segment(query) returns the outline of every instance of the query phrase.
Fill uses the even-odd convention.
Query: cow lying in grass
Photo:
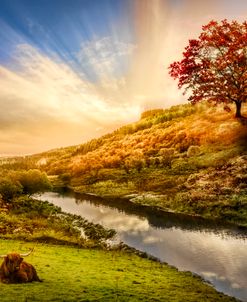
[[[31,254],[32,250],[26,254],[10,253],[6,255],[0,255],[0,258],[4,258],[3,262],[0,268],[0,281],[4,283],[21,283],[37,281],[41,282],[34,267],[30,264],[23,261],[23,257],[27,256]]]

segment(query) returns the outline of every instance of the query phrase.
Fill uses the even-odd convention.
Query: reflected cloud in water
[[[246,301],[247,297],[247,236],[236,232],[223,227],[214,230],[201,227],[195,229],[191,228],[182,228],[181,221],[173,218],[169,222],[169,228],[164,227],[168,222],[161,227],[155,227],[154,216],[150,224],[150,216],[130,214],[115,208],[90,200],[77,200],[72,196],[63,196],[57,193],[46,193],[41,196],[41,200],[47,200],[59,206],[66,212],[80,215],[90,221],[101,224],[108,228],[112,228],[116,230],[120,240],[129,245],[157,257],[181,270],[187,270],[198,274],[213,284],[218,290]],[[180,222],[176,226],[176,221]],[[159,217],[160,222],[163,219]]]

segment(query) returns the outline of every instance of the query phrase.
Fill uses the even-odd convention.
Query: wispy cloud
[[[126,43],[117,40],[112,37],[108,36],[109,37],[97,38],[92,40],[81,44],[81,48],[76,55],[81,65],[93,72],[95,76],[95,80],[101,81],[104,79],[111,77],[119,77],[119,75],[123,74],[126,68],[127,62],[131,55],[135,47],[132,43]]]
[[[0,56],[0,154],[7,153],[13,154],[37,152],[55,147],[79,143],[112,130],[120,125],[136,120],[144,109],[167,107],[187,100],[177,88],[177,84],[169,77],[167,68],[170,63],[181,58],[181,54],[189,39],[198,36],[202,26],[212,18],[219,19],[225,18],[242,20],[247,10],[246,0],[236,0],[233,5],[230,1],[220,0],[216,3],[212,0],[202,2],[194,0],[183,1],[143,0],[113,2],[107,6],[100,0],[96,6],[90,2],[85,7],[83,0],[69,4],[56,0],[40,5],[41,1],[33,6],[20,5],[17,0],[12,6],[7,7],[13,14],[4,15],[4,10],[0,11],[0,37],[1,41]],[[50,8],[53,15],[47,17],[47,9]],[[65,9],[68,14],[64,15]]]
[[[71,131],[77,133],[77,139],[73,143],[78,143],[95,135],[98,135],[108,130],[113,129],[114,125],[123,123],[126,119],[126,113],[129,119],[135,118],[139,112],[137,107],[127,108],[125,104],[117,103],[113,106],[107,102],[101,94],[97,91],[97,86],[82,78],[67,65],[62,62],[50,58],[42,54],[32,47],[28,45],[19,45],[16,55],[17,66],[12,70],[2,66],[0,68],[0,101],[1,105],[0,120],[0,128],[1,142],[0,149],[2,154],[5,147],[6,143],[11,143],[3,139],[3,134],[7,132],[14,141],[18,141],[20,146],[24,143],[21,133],[26,133],[26,139],[31,136],[36,137],[45,137],[48,143],[54,140],[52,147],[62,145],[66,142],[72,143],[70,138],[76,136]],[[37,149],[46,149],[46,147],[38,144]],[[26,146],[26,152],[28,152],[28,146]],[[59,136],[64,139],[58,139]]]

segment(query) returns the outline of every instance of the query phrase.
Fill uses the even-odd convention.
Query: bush
[[[199,146],[193,146],[193,145],[189,147],[187,151],[187,156],[190,157],[196,156],[200,154],[201,150]]]
[[[50,202],[31,199],[30,197],[24,196],[20,196],[13,201],[13,212],[17,214],[26,213],[28,216],[33,217],[31,216],[38,217],[48,217],[52,214],[61,212],[61,208],[49,203]]]
[[[71,181],[71,177],[70,173],[64,173],[58,176],[58,178],[62,181],[64,185],[69,185],[70,181]]]
[[[155,117],[155,116],[163,113],[164,111],[164,109],[154,109],[152,110],[148,110],[142,113],[141,115],[141,119],[150,118],[151,116],[151,118]]]
[[[161,162],[163,166],[167,167],[171,167],[171,162],[174,156],[175,150],[174,148],[162,148],[161,150],[160,148],[159,154],[161,157]]]
[[[51,185],[47,177],[46,173],[40,171],[36,169],[32,169],[34,170],[31,170],[20,172],[17,176],[18,179],[23,188],[23,193],[26,194],[33,195],[31,194],[47,191],[51,189]]]
[[[180,158],[172,161],[171,164],[172,169],[178,173],[186,173],[196,171],[199,169],[198,164],[196,161],[189,161],[182,158]]]
[[[0,181],[0,195],[2,196],[3,200],[8,201],[12,200],[15,197],[21,194],[23,190],[23,189],[20,183],[18,181],[16,184],[12,182],[9,178],[5,177],[7,178],[1,178]]]

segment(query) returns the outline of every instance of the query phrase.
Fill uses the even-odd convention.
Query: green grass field
[[[35,250],[30,256],[26,258],[26,261],[33,264],[37,270],[39,276],[43,281],[42,283],[16,284],[0,284],[0,301],[14,302],[35,301],[196,301],[234,301],[236,300],[219,293],[211,286],[203,282],[198,278],[187,272],[179,272],[175,269],[164,264],[141,258],[133,254],[119,251],[110,251],[83,249],[74,248],[66,246],[62,246],[28,243],[12,240],[0,240],[0,253],[3,254],[12,251],[24,252],[35,245]]]

